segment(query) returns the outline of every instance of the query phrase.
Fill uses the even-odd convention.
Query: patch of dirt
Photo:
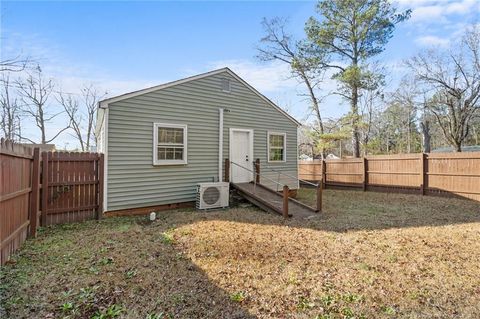
[[[102,315],[106,318],[191,318],[475,318],[480,311],[480,204],[467,200],[380,193],[326,190],[324,194],[324,212],[309,220],[285,220],[280,216],[267,214],[252,208],[236,208],[222,211],[204,212],[185,210],[161,213],[155,222],[148,222],[146,217],[109,219],[47,228],[34,240],[29,240],[14,258],[14,263],[4,267],[0,274],[1,304],[9,318],[87,318]],[[313,191],[303,190],[297,196],[304,201],[314,200]]]

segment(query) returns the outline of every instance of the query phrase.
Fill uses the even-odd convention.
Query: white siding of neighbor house
[[[108,150],[107,196],[107,207],[109,211],[123,209],[177,203],[195,200],[196,183],[218,181],[219,108],[229,109],[224,114],[223,155],[225,159],[229,157],[229,128],[254,129],[254,158],[260,158],[263,170],[262,174],[266,174],[276,181],[279,174],[267,171],[266,166],[297,177],[297,125],[291,120],[228,73],[223,72],[119,101],[110,103],[108,109],[107,141],[102,141],[102,145],[106,145]],[[188,129],[188,165],[153,166],[152,162],[153,152],[153,126],[155,122],[187,125]],[[285,132],[287,143],[286,163],[267,163],[267,131]],[[292,188],[298,188],[297,180],[282,176],[279,182],[288,184]],[[231,93],[222,91],[222,81],[225,77],[231,81]],[[274,187],[272,183],[265,179],[261,181]]]

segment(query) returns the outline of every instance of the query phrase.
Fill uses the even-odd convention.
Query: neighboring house
[[[480,145],[475,145],[473,146],[462,146],[462,152],[480,152]],[[454,151],[453,147],[440,147],[442,148],[438,148],[431,151],[434,153],[441,153],[450,152],[454,152]]]
[[[326,158],[327,159],[340,159],[340,157],[339,157],[334,154],[331,153],[327,155]]]
[[[299,160],[308,161],[313,161],[313,158],[312,157],[305,154],[301,154],[300,156],[299,154]]]
[[[299,188],[296,178],[281,176],[271,168],[297,178],[297,129],[301,124],[227,68],[217,70],[100,101],[96,131],[98,151],[105,153],[104,211],[111,211],[176,204],[196,200],[196,183],[222,180],[225,158],[252,169],[255,158],[259,158],[261,162],[262,183],[276,188],[275,184],[266,177],[287,185],[292,189]],[[232,164],[230,176],[232,182],[244,182],[254,180],[251,172]]]
[[[56,150],[55,144],[41,144],[25,143],[21,143],[21,145],[33,148],[39,148],[40,152],[52,152]]]

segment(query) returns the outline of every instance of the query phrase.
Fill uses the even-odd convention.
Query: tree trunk
[[[423,153],[430,153],[431,151],[431,141],[430,126],[428,121],[424,121],[420,123],[422,131],[422,139]]]
[[[454,150],[456,152],[462,152],[462,147],[461,142],[455,141]]]
[[[312,85],[309,79],[304,72],[303,73],[302,71],[301,76],[304,81],[304,82],[307,87],[309,93],[310,99],[312,103],[312,107],[315,113],[317,119],[317,123],[320,134],[322,135],[324,134],[324,130],[323,121],[321,116],[320,107],[317,99]],[[323,147],[320,151],[322,159],[324,159],[326,155],[325,150]]]
[[[355,83],[352,87],[352,93],[351,108],[352,118],[351,122],[352,130],[352,141],[353,157],[358,158],[360,157],[360,138],[358,128],[358,88],[356,84]]]

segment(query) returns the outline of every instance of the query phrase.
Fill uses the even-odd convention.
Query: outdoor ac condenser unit
[[[209,183],[203,183],[197,184],[197,188],[196,209],[207,209],[227,207],[229,206],[229,183],[225,182],[211,182]]]

